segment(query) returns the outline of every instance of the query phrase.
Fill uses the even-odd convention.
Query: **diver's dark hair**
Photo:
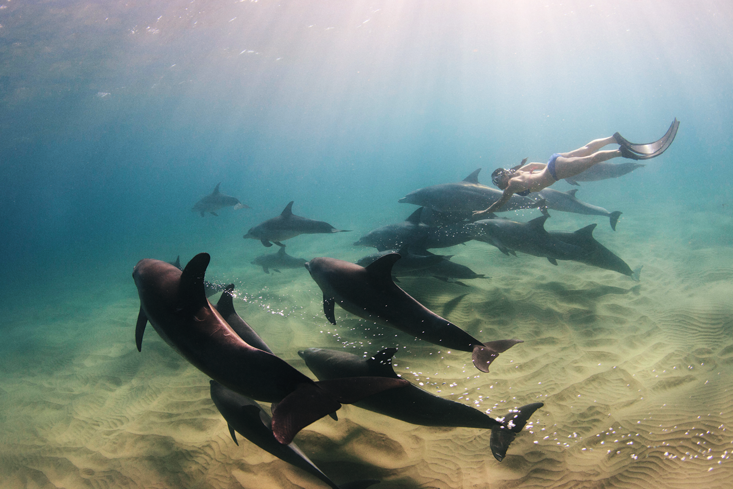
[[[500,188],[501,188],[501,181],[504,174],[509,172],[511,171],[503,168],[498,168],[491,174],[492,181],[494,185]]]

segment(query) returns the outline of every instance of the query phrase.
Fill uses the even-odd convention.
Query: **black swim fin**
[[[643,160],[653,158],[660,155],[669,148],[675,138],[679,125],[679,121],[675,118],[668,130],[662,138],[654,142],[650,143],[640,144],[632,143],[627,140],[617,132],[613,136],[616,141],[620,146],[623,158],[638,160]]]

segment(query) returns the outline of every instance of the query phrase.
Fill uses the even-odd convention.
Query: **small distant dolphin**
[[[234,442],[239,445],[235,432],[239,433],[248,440],[281,460],[305,471],[322,481],[333,489],[364,489],[379,482],[378,480],[358,481],[339,486],[332,481],[293,443],[283,445],[276,438],[271,427],[271,418],[261,406],[253,400],[230,390],[211,379],[210,384],[210,395],[215,405],[228,424],[230,434]]]
[[[479,183],[478,178],[479,168],[472,173],[461,182],[435,185],[416,190],[402,198],[397,202],[419,205],[441,213],[464,213],[467,218],[474,211],[484,209],[500,199],[502,195],[502,191],[488,187]],[[524,209],[538,208],[538,204],[532,199],[514,194],[505,205],[501,208],[500,212]]]
[[[509,446],[517,434],[522,430],[533,413],[545,404],[534,403],[512,410],[499,421],[476,409],[460,403],[437,397],[411,384],[406,388],[384,392],[370,396],[355,404],[356,406],[413,424],[427,426],[478,428],[491,430],[490,447],[495,458],[501,462],[505,456]],[[392,358],[396,352],[397,348],[386,348],[368,359],[347,352],[314,348],[298,351],[310,370],[321,380],[367,376],[382,376],[388,378],[399,378],[392,368]]]
[[[206,212],[218,217],[215,211],[225,207],[232,207],[236,210],[250,207],[241,203],[237,198],[220,193],[219,189],[220,184],[219,182],[211,194],[204,197],[197,202],[192,209],[192,211],[200,213],[201,217],[204,217]]]
[[[587,181],[596,181],[613,178],[617,178],[629,173],[638,168],[645,166],[644,164],[629,162],[619,163],[601,162],[580,173],[571,178],[566,178],[565,181],[572,185],[580,185],[576,182]]]
[[[392,278],[392,269],[396,261],[400,259],[400,254],[392,253],[381,257],[366,267],[333,258],[314,258],[305,265],[314,280],[322,290],[324,312],[330,323],[336,324],[334,310],[336,302],[345,310],[359,317],[393,327],[426,341],[449,348],[472,353],[473,362],[476,368],[483,372],[488,372],[490,363],[500,354],[522,340],[511,339],[482,343],[455,325],[429,310],[396,285]]]
[[[261,266],[264,272],[268,274],[270,269],[271,269],[279,273],[281,269],[301,269],[307,260],[300,258],[291,256],[286,253],[284,247],[280,247],[277,253],[273,253],[259,256],[254,259],[250,264]]]
[[[206,252],[195,256],[182,271],[170,264],[159,260],[143,259],[134,268],[133,277],[138,290],[141,305],[135,332],[136,346],[140,350],[146,325],[149,321],[165,342],[201,371],[224,386],[240,394],[265,402],[279,402],[273,413],[272,429],[279,442],[288,444],[302,428],[326,415],[336,412],[343,403],[350,403],[382,390],[406,385],[406,381],[387,383],[381,378],[355,379],[330,385],[315,382],[275,355],[250,345],[238,335],[206,298],[204,290],[204,276],[211,257]]]
[[[313,220],[292,214],[293,201],[290,201],[280,215],[265,221],[249,230],[243,237],[246,239],[253,239],[260,240],[264,246],[271,247],[273,242],[279,246],[284,247],[281,241],[289,239],[302,234],[323,234],[343,232],[348,232],[351,230],[338,230],[326,222]]]
[[[583,202],[576,198],[577,189],[573,189],[569,191],[565,192],[560,191],[549,188],[545,188],[533,195],[537,195],[541,199],[543,199],[549,209],[566,212],[588,215],[597,215],[609,217],[611,226],[614,231],[616,230],[616,225],[621,214],[621,211],[616,211],[610,212],[604,208]]]

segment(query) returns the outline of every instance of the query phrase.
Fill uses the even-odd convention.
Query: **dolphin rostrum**
[[[165,342],[201,371],[229,389],[257,400],[278,403],[273,415],[272,428],[279,442],[289,444],[300,429],[328,414],[335,413],[343,403],[350,403],[383,389],[404,386],[405,382],[388,384],[382,379],[356,379],[331,385],[315,382],[278,357],[244,342],[206,298],[204,288],[204,276],[211,257],[206,253],[200,253],[193,258],[182,271],[164,261],[143,259],[134,268],[133,277],[138,290],[141,305],[135,333],[137,347],[140,351],[146,323],[150,322]]]
[[[314,220],[295,215],[292,212],[293,201],[290,201],[280,215],[265,221],[254,227],[250,228],[248,232],[243,237],[246,239],[253,239],[260,240],[264,246],[269,247],[274,243],[279,246],[284,247],[281,241],[289,239],[302,234],[323,234],[343,232],[348,232],[351,230],[338,230],[326,222]]]
[[[236,210],[244,208],[249,208],[249,206],[242,204],[237,198],[220,193],[220,183],[216,185],[216,186],[213,192],[199,200],[191,210],[195,212],[199,212],[202,217],[204,217],[206,212],[218,217],[215,211],[225,207],[232,207]]]
[[[284,461],[307,472],[322,481],[333,489],[364,489],[379,482],[378,480],[355,481],[341,486],[337,485],[327,476],[299,449],[295,443],[284,445],[277,440],[271,428],[271,418],[261,406],[253,400],[230,390],[211,379],[210,384],[210,395],[215,405],[228,424],[230,434],[235,443],[239,445],[235,432],[237,432],[255,445]]]
[[[545,404],[533,403],[513,410],[500,420],[494,419],[481,411],[460,403],[438,397],[411,384],[406,388],[384,392],[370,396],[356,403],[356,406],[413,424],[427,426],[478,428],[491,430],[490,447],[494,456],[498,461],[502,461],[511,442],[522,429],[535,411]],[[396,347],[382,350],[369,359],[343,351],[310,348],[298,352],[310,370],[321,380],[366,376],[382,376],[388,378],[399,378],[393,369],[392,358],[397,351]]]
[[[337,259],[320,257],[312,259],[305,265],[314,280],[322,290],[324,312],[330,323],[336,324],[333,306],[337,303],[345,310],[361,318],[373,320],[398,329],[426,341],[449,348],[472,353],[473,364],[482,372],[488,372],[490,363],[502,352],[522,341],[514,339],[482,343],[452,323],[429,310],[396,285],[391,277],[394,263],[401,258],[398,253],[390,253],[381,257],[366,267]]]

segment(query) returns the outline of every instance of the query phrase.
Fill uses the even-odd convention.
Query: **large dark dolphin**
[[[301,269],[307,260],[298,257],[294,257],[287,254],[284,247],[279,247],[278,252],[257,256],[250,264],[261,266],[264,272],[268,274],[270,269],[271,269],[279,273],[281,269]]]
[[[473,211],[484,209],[500,199],[502,195],[502,191],[482,185],[478,181],[478,175],[480,168],[472,173],[461,182],[435,185],[424,188],[411,192],[398,201],[402,203],[409,203],[425,207],[441,213],[464,213],[466,217],[470,217]],[[506,204],[501,208],[500,212],[524,209],[537,208],[538,204],[532,199],[514,194]]]
[[[531,416],[544,403],[534,403],[512,410],[499,421],[478,410],[460,403],[437,397],[411,384],[407,388],[391,391],[387,391],[367,397],[354,405],[412,424],[427,426],[456,427],[491,429],[490,447],[494,456],[498,461],[502,461],[510,444],[518,433],[522,430]],[[343,351],[310,348],[298,352],[312,372],[321,380],[367,376],[382,376],[388,378],[399,378],[392,368],[392,358],[396,352],[397,348],[386,348],[369,359]]]
[[[601,162],[580,173],[571,178],[567,178],[564,180],[572,185],[580,185],[576,182],[581,182],[596,181],[615,178],[625,175],[638,168],[646,166],[644,164],[631,162],[617,163],[605,162]]]
[[[285,246],[280,242],[302,234],[323,234],[343,232],[349,232],[349,230],[338,230],[326,222],[313,220],[292,214],[293,201],[290,201],[280,215],[265,221],[249,230],[243,237],[246,239],[253,239],[260,240],[264,246],[269,247],[274,243],[281,247]]]
[[[240,338],[232,328],[207,300],[204,291],[204,274],[211,258],[206,252],[195,256],[182,271],[170,264],[159,260],[143,259],[134,268],[133,275],[139,294],[141,305],[136,327],[136,344],[140,351],[146,322],[150,322],[165,342],[205,374],[233,391],[261,401],[279,403],[274,411],[272,427],[276,437],[282,443],[290,443],[299,430],[322,417],[339,409],[342,403],[350,403],[374,392],[401,385],[383,383],[383,379],[364,379],[332,385],[315,382],[273,354],[254,347]]]
[[[210,384],[210,395],[216,407],[227,422],[231,437],[238,446],[235,431],[262,449],[290,464],[307,472],[320,480],[333,489],[364,489],[378,483],[378,480],[357,481],[339,486],[330,479],[293,443],[285,445],[280,443],[276,438],[271,428],[271,417],[254,400],[230,390],[211,379]]]
[[[219,182],[211,194],[204,197],[197,202],[191,210],[195,212],[199,212],[202,217],[204,217],[206,212],[211,214],[217,216],[216,211],[225,207],[233,207],[235,210],[243,208],[250,208],[234,197],[228,196],[221,193],[219,189],[220,185]]]
[[[611,227],[615,232],[617,222],[621,214],[621,211],[616,211],[610,212],[604,208],[583,202],[576,198],[577,189],[573,189],[569,191],[565,192],[560,191],[549,188],[545,188],[539,192],[532,194],[543,200],[548,209],[587,215],[597,215],[609,217]]]
[[[512,339],[482,343],[455,325],[429,310],[396,285],[391,277],[393,265],[401,257],[396,252],[379,258],[367,267],[332,258],[314,258],[305,265],[314,280],[322,290],[324,312],[330,323],[336,324],[333,306],[337,303],[345,310],[359,317],[379,322],[388,326],[394,327],[423,340],[452,349],[471,352],[474,365],[483,372],[488,372],[489,366],[495,357],[520,341]]]

